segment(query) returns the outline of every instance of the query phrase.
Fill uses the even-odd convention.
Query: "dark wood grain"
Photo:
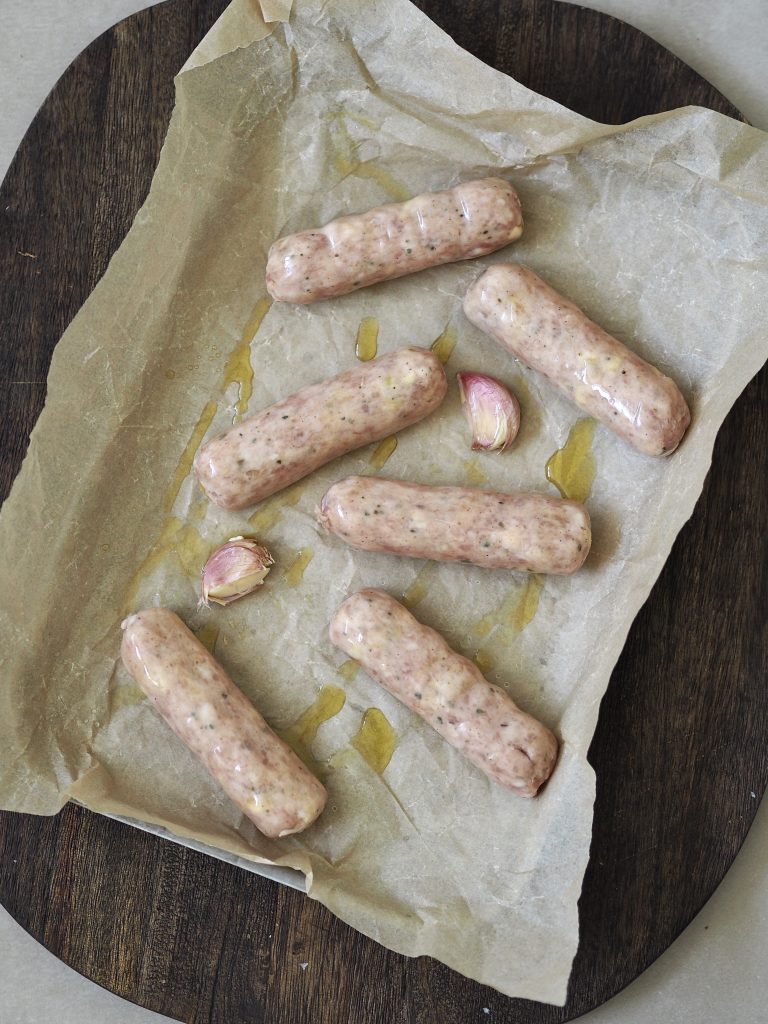
[[[316,903],[291,890],[72,806],[53,819],[0,813],[0,900],[19,922],[62,960],[118,994],[183,1021],[286,1024],[455,1024],[484,1019],[483,1006],[497,1024],[552,1024],[567,1021],[604,1001],[639,974],[679,933],[719,883],[743,840],[768,779],[765,615],[768,452],[768,373],[762,372],[740,398],[719,436],[703,497],[634,626],[604,701],[590,757],[599,778],[592,854],[580,903],[582,937],[565,1009],[507,999],[427,959],[407,960],[359,936]],[[124,22],[95,42],[64,75],[26,135],[0,193],[0,496],[7,495],[44,399],[46,374],[54,344],[106,267],[148,190],[173,104],[172,77],[224,7],[226,0],[173,0]],[[739,115],[712,87],[655,43],[612,18],[547,0],[435,0],[419,4],[467,49],[534,88],[598,120],[619,122],[690,102]]]

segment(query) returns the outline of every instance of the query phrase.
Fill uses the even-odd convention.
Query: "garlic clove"
[[[210,607],[211,601],[221,605],[226,605],[250,593],[262,585],[274,561],[268,550],[250,538],[234,537],[215,551],[206,562],[202,572],[202,596],[198,606]]]
[[[503,451],[514,441],[520,427],[520,408],[517,398],[499,381],[489,376],[473,372],[462,372],[457,375],[462,405],[473,435],[472,450]]]

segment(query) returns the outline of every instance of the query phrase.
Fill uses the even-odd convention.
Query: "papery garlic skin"
[[[211,601],[224,606],[252,592],[262,585],[274,561],[269,551],[254,540],[241,537],[234,537],[220,547],[209,557],[202,571],[202,596],[198,606],[210,607]]]
[[[457,374],[462,406],[473,434],[472,449],[502,452],[513,443],[519,430],[520,422],[520,407],[517,398],[499,381],[489,376],[473,372],[463,372]]]

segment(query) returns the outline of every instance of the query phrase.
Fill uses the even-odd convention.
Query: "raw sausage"
[[[675,383],[587,318],[579,308],[556,292],[533,272],[517,264],[501,264],[490,267],[469,289],[464,300],[464,311],[469,320],[524,362],[550,379],[565,395],[643,453],[657,456],[669,454],[677,447],[690,421],[690,410]]]
[[[131,615],[124,621],[121,654],[125,666],[171,728],[194,753],[225,792],[266,837],[278,838],[297,833],[311,825],[323,810],[328,796],[323,786],[270,727],[206,649],[173,612],[162,608],[151,608]]]
[[[205,444],[193,462],[196,476],[211,501],[225,509],[240,509],[253,504],[290,485],[336,457],[402,429],[424,418],[442,402],[447,390],[447,378],[438,357],[429,350],[406,347],[299,392],[232,427]]]
[[[591,540],[590,517],[585,507],[577,502],[535,494],[513,494],[458,487],[435,487],[372,477],[351,476],[333,485],[324,496],[316,516],[322,526],[354,547],[419,558],[469,562],[483,567],[526,570],[539,573],[570,574],[577,570],[588,556]]]
[[[349,657],[361,662],[366,672],[424,720],[465,757],[493,780],[525,797],[533,797],[553,771],[559,744],[549,729],[519,709],[503,689],[488,683],[474,664],[454,651],[438,633],[417,621],[398,601],[378,589],[364,589],[349,597],[335,613],[330,626],[330,640]]]
[[[389,204],[358,215],[342,217],[319,229],[305,231],[278,239],[269,250],[266,274],[267,289],[276,301],[306,303],[343,294],[383,281],[400,277],[434,266],[489,254],[517,239],[522,234],[523,224],[519,198],[511,184],[499,177],[467,182],[449,190],[420,195],[400,204]]]

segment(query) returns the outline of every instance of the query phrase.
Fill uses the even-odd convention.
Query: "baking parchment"
[[[737,396],[768,355],[768,137],[758,130],[702,108],[685,108],[617,127],[594,124],[471,58],[406,0],[304,0],[291,4],[236,0],[177,78],[177,104],[149,197],[105,275],[54,351],[46,405],[0,522],[0,633],[3,643],[0,701],[0,804],[5,808],[51,815],[71,796],[97,811],[125,815],[243,857],[296,868],[307,874],[309,893],[359,930],[405,955],[427,954],[510,995],[562,1004],[578,937],[577,901],[589,850],[595,778],[586,758],[602,695],[629,628],[701,491],[717,429]],[[370,449],[347,455],[247,516],[209,507],[188,471],[202,439],[227,426],[248,401],[247,352],[254,370],[250,411],[355,364],[355,336],[364,316],[379,322],[379,352],[455,337],[449,397],[435,416],[401,434],[382,475],[441,484],[460,483],[551,493],[543,467],[578,418],[578,411],[464,320],[460,298],[484,264],[505,259],[527,263],[613,333],[676,379],[692,405],[693,423],[679,451],[665,461],[644,458],[599,426],[592,447],[597,473],[590,500],[595,546],[584,569],[571,578],[527,579],[521,574],[421,563],[355,551],[319,531],[312,513],[327,485],[349,473],[374,472]],[[310,752],[331,793],[327,811],[308,833],[279,842],[266,841],[232,806],[152,710],[118,663],[121,618],[129,610],[155,603],[171,606],[215,645],[215,654],[276,728],[285,729],[330,685],[346,690],[344,709],[320,726]],[[421,573],[414,612],[470,657],[480,651],[489,677],[557,732],[563,743],[557,771],[539,798],[528,802],[491,783],[363,673],[338,675],[341,659],[326,637],[328,618],[349,592],[373,584],[401,596]],[[264,285],[265,252],[277,236],[356,210],[488,174],[507,175],[520,191],[527,224],[522,241],[487,260],[448,266],[309,307],[268,305]],[[263,592],[223,610],[196,611],[198,572],[209,549],[233,534],[257,532],[277,559]],[[495,374],[520,394],[524,422],[517,444],[504,455],[471,454],[453,375],[464,368]],[[397,734],[394,755],[382,774],[375,772],[351,744],[367,707],[381,708]],[[288,571],[302,552],[307,569]]]

